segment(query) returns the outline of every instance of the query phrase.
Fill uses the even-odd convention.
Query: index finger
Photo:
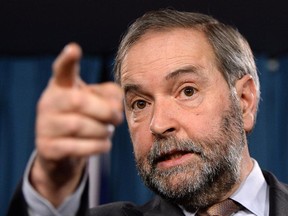
[[[74,86],[79,76],[79,72],[80,68],[79,66],[81,57],[82,55],[82,51],[79,45],[75,43],[70,43],[64,48],[53,64],[53,74],[52,78],[54,78],[56,84],[62,87],[70,87]]]

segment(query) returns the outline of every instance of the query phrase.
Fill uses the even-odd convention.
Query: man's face
[[[217,68],[214,53],[203,33],[195,30],[176,29],[168,32],[150,32],[143,36],[136,44],[132,46],[123,62],[121,77],[121,82],[125,92],[125,110],[135,154],[136,163],[140,174],[146,184],[153,190],[162,196],[188,208],[191,206],[196,207],[205,206],[218,201],[219,197],[224,196],[239,179],[242,148],[245,144],[245,134],[240,110],[236,96],[229,88],[227,83]]]

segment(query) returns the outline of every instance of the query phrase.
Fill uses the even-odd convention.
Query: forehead
[[[121,77],[121,83],[122,83],[134,76],[143,76],[147,73],[151,73],[148,75],[160,75],[160,72],[168,73],[187,66],[199,67],[203,68],[216,65],[214,52],[204,33],[195,29],[176,28],[176,29],[161,31],[151,31],[143,35],[128,51],[122,63]],[[154,71],[154,73],[150,72]]]

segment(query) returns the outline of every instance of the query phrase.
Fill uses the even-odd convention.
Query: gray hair
[[[114,70],[115,81],[121,84],[121,68],[123,60],[129,50],[142,36],[151,31],[168,31],[177,28],[191,28],[204,32],[215,53],[217,66],[219,70],[223,75],[231,89],[234,86],[236,81],[245,75],[250,74],[255,82],[257,93],[257,106],[258,106],[260,95],[260,85],[253,54],[249,45],[245,38],[233,27],[222,23],[210,16],[199,13],[187,12],[182,12],[169,9],[164,9],[166,10],[152,11],[145,14],[134,22],[128,29],[121,42],[115,59]]]

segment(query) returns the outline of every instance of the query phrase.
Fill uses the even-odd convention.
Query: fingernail
[[[63,50],[63,53],[69,53],[71,49],[71,46],[69,44],[65,46]]]
[[[108,124],[107,128],[109,133],[112,135],[110,136],[112,136],[115,130],[115,126],[111,124]]]

